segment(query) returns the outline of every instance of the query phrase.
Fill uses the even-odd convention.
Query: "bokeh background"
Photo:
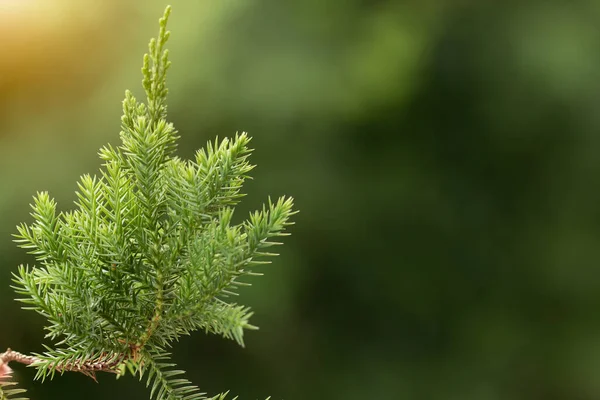
[[[189,157],[208,140],[247,130],[254,139],[256,169],[239,216],[260,206],[267,196],[293,195],[301,212],[278,258],[240,299],[254,308],[260,331],[248,333],[246,350],[224,339],[198,333],[175,344],[174,355],[191,380],[212,395],[227,389],[245,399],[394,399],[491,400],[504,399],[585,400],[600,399],[600,2],[592,0],[528,2],[356,0],[173,0],[169,116],[182,135],[180,156]],[[17,223],[30,221],[28,204],[36,190],[49,190],[64,210],[72,206],[78,176],[98,170],[97,150],[106,143],[117,143],[122,100],[125,88],[141,94],[141,57],[167,2],[155,0],[85,2],[76,0],[0,0],[0,348],[42,352],[44,319],[15,303],[10,279],[18,264],[32,261],[11,239]],[[16,365],[17,377],[33,399],[146,399],[149,393],[136,380],[101,376],[99,384],[73,373],[43,384],[31,381],[33,371]]]

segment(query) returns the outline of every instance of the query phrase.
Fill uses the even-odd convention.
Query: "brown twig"
[[[8,363],[13,361],[27,365],[33,364],[34,362],[41,361],[37,357],[24,355],[24,354],[14,351],[9,348],[4,353],[0,353],[0,364],[4,363]]]
[[[90,377],[95,380],[95,372],[102,372],[118,373],[120,364],[126,359],[126,356],[121,354],[114,355],[102,354],[97,359],[85,361],[77,360],[58,363],[57,365],[51,365],[56,371],[63,372],[67,371],[80,372]],[[37,363],[44,363],[45,361],[35,356],[27,355],[14,351],[9,348],[4,353],[0,353],[0,367],[9,365],[7,364],[12,361],[27,365],[31,365]]]

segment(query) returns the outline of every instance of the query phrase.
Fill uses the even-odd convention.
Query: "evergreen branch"
[[[255,266],[270,263],[260,259],[278,254],[261,251],[264,249],[281,243],[269,240],[276,237],[285,236],[284,229],[293,223],[288,222],[290,217],[296,213],[292,211],[293,199],[281,197],[276,203],[269,202],[269,206],[250,215],[250,219],[241,226],[229,226],[234,210],[226,208],[222,211],[216,220],[212,221],[193,244],[190,253],[190,267],[199,292],[206,301],[216,296],[225,296],[234,294],[233,289],[244,284],[237,279],[243,275],[258,275],[251,269]]]
[[[91,351],[84,348],[75,348],[71,347],[64,349],[49,349],[43,354],[35,354],[35,363],[31,364],[38,369],[35,378],[43,381],[48,377],[53,378],[56,372],[62,373],[67,372],[79,372],[95,380],[95,376],[96,372],[108,372],[118,374],[120,371],[120,365],[128,359],[129,355],[124,353],[96,351]]]
[[[211,304],[204,304],[200,307],[190,309],[173,319],[173,323],[180,327],[175,338],[183,333],[187,334],[192,331],[198,329],[203,329],[208,333],[220,335],[226,338],[235,340],[240,346],[244,347],[244,329],[253,330],[259,329],[248,322],[253,313],[249,307],[233,304],[229,304],[219,299],[215,299]]]
[[[171,12],[171,7],[168,5],[163,16],[159,21],[159,30],[158,39],[151,39],[149,46],[149,54],[145,54],[142,68],[143,80],[143,84],[147,97],[148,104],[147,111],[151,122],[154,123],[166,117],[166,108],[165,101],[168,91],[166,87],[166,73],[172,63],[168,60],[168,50],[163,49],[170,36],[170,32],[165,29]]]
[[[298,211],[292,211],[293,205],[293,198],[280,197],[276,203],[273,203],[269,197],[268,208],[264,205],[261,212],[257,211],[251,214],[249,220],[244,224],[244,228],[248,242],[248,246],[247,255],[253,257],[275,256],[275,253],[261,252],[260,250],[273,246],[280,245],[282,243],[269,241],[272,238],[286,236],[290,235],[283,230],[288,226],[293,225],[293,222],[289,222],[290,217],[296,214]]]
[[[248,146],[251,139],[244,132],[235,136],[233,140],[225,138],[220,142],[216,138],[214,143],[208,142],[205,149],[201,149],[196,153],[197,177],[196,187],[203,188],[205,201],[204,207],[209,211],[215,212],[226,206],[234,206],[242,195],[239,192],[248,174],[254,167],[247,160],[252,151]]]
[[[30,249],[29,253],[34,255],[38,261],[42,262],[48,259],[55,259],[60,260],[64,259],[64,247],[59,233],[61,228],[60,222],[56,215],[56,202],[50,198],[48,192],[40,192],[34,198],[34,202],[31,206],[32,210],[31,216],[35,219],[35,223],[30,227],[24,224],[17,226],[18,234],[14,235],[18,244],[21,248]]]
[[[174,155],[179,134],[166,119],[166,73],[170,65],[165,44],[170,36],[165,26],[170,12],[169,6],[160,20],[159,36],[151,41],[142,68],[146,104],[139,102],[126,90],[121,121],[121,146],[105,146],[98,152],[104,166],[98,175],[83,175],[78,184],[76,210],[56,213],[56,202],[45,192],[37,193],[31,206],[33,223],[18,225],[15,241],[33,255],[39,265],[31,267],[20,266],[13,279],[15,289],[26,309],[34,310],[48,320],[46,337],[54,341],[57,348],[46,347],[46,353],[28,356],[9,350],[0,354],[0,369],[11,361],[31,365],[37,369],[36,379],[43,379],[69,371],[80,372],[95,379],[95,372],[111,372],[121,376],[127,370],[146,378],[152,397],[160,400],[207,399],[197,388],[178,376],[184,371],[171,370],[169,355],[163,351],[181,335],[200,330],[224,336],[244,346],[244,329],[258,329],[249,323],[252,313],[248,307],[223,301],[239,286],[247,284],[238,280],[244,276],[259,275],[252,269],[267,262],[262,258],[277,255],[265,250],[279,243],[274,238],[284,236],[293,214],[293,199],[283,197],[249,216],[248,220],[238,225],[232,224],[234,209],[242,196],[241,188],[253,167],[248,160],[252,150],[248,146],[251,139],[246,133],[236,134],[233,139],[216,140],[197,152],[194,160],[183,161]],[[0,388],[0,396],[17,395],[20,390]],[[226,393],[212,398],[224,400]]]
[[[205,393],[200,392],[197,386],[192,385],[188,380],[180,377],[185,371],[171,369],[175,364],[170,362],[170,354],[162,352],[144,352],[142,356],[141,362],[136,365],[137,369],[136,371],[139,376],[140,380],[146,375],[146,387],[151,387],[150,399],[161,400],[202,400],[206,399]]]
[[[204,310],[203,321],[200,326],[204,328],[208,332],[220,335],[226,338],[235,340],[240,346],[244,347],[244,341],[243,339],[244,329],[255,330],[259,328],[250,324],[249,319],[253,314],[248,307],[233,304],[229,304],[217,299],[214,303],[208,305]]]
[[[95,372],[105,372],[118,373],[120,364],[125,361],[126,355],[121,355],[101,353],[96,355],[86,356],[83,351],[63,350],[52,350],[42,355],[27,355],[8,349],[4,353],[0,353],[0,366],[11,362],[15,362],[36,367],[38,371],[35,378],[44,380],[48,376],[54,377],[55,372],[63,373],[67,371],[80,372],[95,379]]]
[[[169,212],[174,221],[173,228],[182,228],[179,233],[186,236],[182,238],[185,242],[188,238],[187,233],[193,235],[205,223],[214,218],[223,208],[235,206],[240,198],[244,196],[240,191],[248,173],[255,167],[247,161],[252,150],[247,147],[250,140],[246,133],[236,134],[234,140],[224,139],[213,143],[208,142],[206,150],[202,149],[196,153],[195,161],[185,162],[176,158],[172,159],[165,171]]]

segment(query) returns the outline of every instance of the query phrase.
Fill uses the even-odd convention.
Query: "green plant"
[[[81,372],[95,379],[96,372],[111,372],[121,376],[128,372],[145,379],[154,399],[206,399],[205,394],[180,376],[184,371],[174,370],[167,349],[179,337],[200,329],[232,339],[243,346],[244,329],[256,329],[248,321],[252,314],[248,308],[226,300],[242,283],[239,278],[255,274],[253,267],[266,263],[265,258],[276,254],[266,251],[291,223],[289,219],[294,213],[292,199],[283,197],[264,206],[241,224],[232,224],[233,209],[242,196],[241,187],[253,167],[248,161],[250,138],[244,133],[212,143],[197,152],[194,160],[184,161],[174,155],[178,135],[172,124],[166,121],[166,74],[170,64],[165,46],[169,36],[166,26],[170,10],[168,6],[161,20],[158,38],[152,39],[142,67],[147,103],[138,102],[128,90],[123,105],[120,147],[106,146],[99,151],[104,164],[99,176],[84,175],[79,183],[75,210],[57,213],[56,204],[45,191],[36,195],[32,206],[34,223],[19,225],[16,242],[35,256],[38,265],[34,267],[21,266],[14,279],[14,286],[26,308],[36,311],[48,320],[47,337],[56,343],[42,354],[26,355],[10,350],[0,354],[0,379],[11,374],[7,364],[13,360],[37,368],[36,378],[42,380],[67,371]],[[4,380],[0,387],[0,399],[13,398],[23,392]],[[212,398],[225,399],[225,393]]]

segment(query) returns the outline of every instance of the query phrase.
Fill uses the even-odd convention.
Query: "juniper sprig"
[[[268,251],[284,233],[294,212],[292,198],[282,197],[265,205],[240,224],[232,223],[234,208],[242,197],[241,188],[253,166],[249,163],[250,139],[244,132],[231,139],[216,140],[197,152],[193,160],[182,160],[175,155],[178,133],[166,119],[166,74],[170,64],[166,43],[169,37],[166,25],[171,10],[168,6],[161,20],[158,38],[150,40],[149,53],[144,56],[142,71],[146,102],[140,102],[127,90],[124,101],[119,146],[104,146],[99,153],[104,165],[97,176],[83,175],[78,185],[76,209],[58,213],[56,203],[45,191],[35,195],[32,207],[33,223],[19,225],[16,242],[36,257],[36,266],[20,266],[14,277],[14,287],[26,309],[32,309],[47,318],[46,337],[54,343],[41,354],[25,355],[9,350],[0,354],[0,367],[12,361],[30,365],[37,369],[36,378],[43,380],[68,371],[77,371],[94,378],[97,372],[110,372],[120,376],[130,373],[146,381],[151,399],[166,400],[185,399],[190,400],[207,399],[205,394],[181,376],[184,372],[175,369],[167,350],[178,337],[200,329],[244,344],[244,330],[255,329],[249,322],[252,313],[249,308],[229,300],[238,286],[245,285],[244,277],[258,274],[253,270],[275,254]],[[11,398],[23,392],[0,382],[0,400]],[[212,398],[225,399],[225,393]]]

